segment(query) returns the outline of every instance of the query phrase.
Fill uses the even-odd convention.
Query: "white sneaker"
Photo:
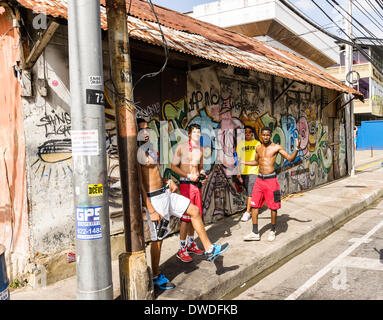
[[[257,233],[251,232],[250,234],[244,237],[244,241],[258,241],[260,240],[260,236],[259,233]]]
[[[274,231],[270,231],[268,238],[268,241],[274,241],[276,237],[276,232]]]
[[[251,214],[248,212],[246,212],[242,215],[241,220],[241,221],[245,222],[249,220],[251,218]]]

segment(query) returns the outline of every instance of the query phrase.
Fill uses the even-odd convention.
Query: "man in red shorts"
[[[271,241],[275,240],[276,231],[275,231],[277,215],[277,211],[281,206],[281,195],[279,183],[276,174],[274,170],[274,166],[278,153],[288,161],[293,162],[297,155],[300,147],[301,139],[299,136],[295,150],[290,156],[281,145],[271,142],[272,130],[265,126],[261,131],[262,144],[256,147],[255,161],[243,161],[242,163],[246,165],[259,165],[259,174],[254,185],[251,203],[251,211],[253,226],[253,231],[243,239],[246,241],[256,241],[261,239],[258,230],[258,218],[259,210],[263,205],[265,201],[268,207],[271,211],[271,230],[269,234],[268,240]]]
[[[189,138],[188,142],[182,143],[177,146],[172,161],[172,165],[171,169],[180,176],[180,194],[189,199],[190,199],[191,203],[197,206],[202,218],[202,186],[206,181],[206,175],[203,169],[203,149],[200,145],[201,130],[199,124],[191,124],[188,128],[188,132]],[[194,240],[194,229],[189,215],[185,214],[181,217],[180,236],[180,249],[178,250],[177,257],[184,262],[192,262],[189,252],[198,255],[203,255],[203,250],[200,250]],[[202,181],[200,177],[204,178]]]

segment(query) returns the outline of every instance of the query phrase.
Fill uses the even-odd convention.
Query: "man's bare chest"
[[[181,163],[188,164],[198,165],[200,163],[201,159],[201,152],[200,148],[194,148],[190,151],[189,149],[184,149],[181,156]]]

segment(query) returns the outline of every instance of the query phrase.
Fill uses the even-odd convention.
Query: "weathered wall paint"
[[[1,110],[0,117],[0,228],[0,242],[6,246],[6,253],[11,282],[19,273],[22,273],[28,262],[29,254],[29,240],[28,213],[26,191],[25,150],[24,129],[21,97],[21,86],[14,74],[14,67],[20,59],[19,52],[19,38],[17,29],[12,29],[12,20],[4,8],[0,6],[0,106]]]
[[[334,173],[333,159],[337,160],[337,176],[344,174],[345,160],[342,153],[341,142],[335,158],[329,144],[336,138],[344,136],[344,126],[336,118],[334,124],[329,125],[328,117],[318,112],[322,99],[321,88],[296,83],[273,104],[272,97],[278,97],[290,82],[276,77],[272,93],[272,77],[250,71],[249,77],[235,75],[231,67],[222,69],[210,68],[188,73],[168,68],[159,77],[144,79],[134,92],[134,99],[138,106],[137,115],[148,120],[156,136],[169,134],[170,141],[160,156],[168,158],[168,163],[161,166],[161,174],[167,174],[175,144],[187,138],[178,129],[185,129],[189,123],[200,122],[203,128],[204,166],[209,175],[208,182],[204,189],[204,222],[210,223],[245,209],[246,195],[238,190],[238,186],[231,176],[235,162],[233,155],[236,139],[241,139],[241,131],[235,138],[234,129],[241,129],[247,124],[253,125],[259,135],[262,126],[267,125],[274,127],[273,140],[281,144],[291,153],[295,147],[295,139],[299,133],[302,137],[302,150],[293,165],[278,157],[276,166],[283,194],[306,189],[333,179]],[[24,99],[25,127],[27,146],[28,197],[32,214],[30,218],[32,251],[47,254],[54,253],[74,245],[74,223],[71,160],[69,79],[66,40],[66,30],[61,27],[34,68],[34,74],[40,79],[45,79],[48,90],[48,97],[42,97],[37,90],[34,99]],[[105,108],[106,126],[105,136],[107,149],[111,235],[123,232],[123,225],[115,117],[112,101],[111,84],[109,80],[108,56],[104,56],[104,76],[107,104]],[[132,64],[134,80],[146,73],[156,71],[158,67],[136,62]],[[172,231],[178,230],[178,221],[173,218]],[[212,136],[211,131],[222,129]]]
[[[28,197],[30,210],[31,242],[32,257],[41,254],[52,254],[73,247],[75,236],[74,232],[75,220],[73,205],[72,176],[70,99],[68,65],[68,50],[65,38],[65,28],[60,27],[51,43],[46,48],[36,63],[33,69],[34,81],[34,95],[30,98],[23,98],[25,120],[24,121],[27,150]],[[47,90],[47,96],[42,95],[44,86]]]
[[[327,91],[322,95],[321,88],[305,84],[295,83],[281,96],[280,95],[291,81],[275,77],[273,93],[271,76],[251,72],[248,77],[236,75],[233,68],[208,68],[188,73],[187,97],[188,105],[188,122],[199,121],[203,123],[213,123],[212,127],[221,129],[221,133],[217,135],[211,145],[203,146],[210,150],[210,146],[224,146],[221,151],[217,151],[217,162],[212,165],[207,185],[204,189],[204,222],[211,222],[226,214],[236,213],[245,209],[244,195],[238,192],[233,176],[235,142],[230,129],[243,128],[245,124],[255,127],[258,137],[263,126],[273,127],[273,141],[280,144],[291,154],[296,146],[295,139],[302,135],[301,150],[293,163],[289,163],[279,155],[276,161],[275,167],[280,182],[282,194],[297,192],[330,181],[334,179],[334,153],[336,157],[336,177],[345,175],[344,140],[344,125],[340,124],[338,119],[334,128],[327,114],[321,114],[321,104],[325,105],[333,93]],[[332,146],[340,144],[340,151]],[[338,142],[334,143],[335,136],[339,137]],[[273,105],[272,100],[280,96]],[[237,133],[237,141],[241,140]]]

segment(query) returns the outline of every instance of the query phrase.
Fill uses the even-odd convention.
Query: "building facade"
[[[202,21],[208,22],[223,28],[252,37],[281,49],[292,52],[307,59],[310,63],[322,68],[326,68],[339,62],[338,48],[333,39],[316,29],[288,8],[280,0],[220,0],[204,4],[193,7],[193,12],[187,13],[191,16]]]
[[[362,121],[377,120],[383,119],[383,52],[380,46],[373,45],[365,41],[359,43],[367,55],[371,57],[374,61],[375,66],[362,54],[358,50],[354,49],[353,54],[353,66],[354,76],[357,77],[354,88],[363,93],[365,99],[364,103],[360,101],[355,101],[354,105],[355,125],[360,126]],[[340,63],[331,67],[327,68],[328,73],[341,81],[345,82],[345,55],[344,46],[340,46]]]
[[[235,148],[243,133],[245,124],[253,126],[259,139],[261,128],[266,125],[273,128],[273,141],[280,144],[291,154],[294,150],[298,136],[302,136],[301,151],[293,164],[279,157],[275,165],[283,195],[311,188],[347,175],[348,140],[343,93],[350,93],[360,97],[360,93],[343,85],[305,60],[252,39],[196,20],[172,11],[156,7],[164,35],[168,41],[169,53],[166,68],[156,77],[143,78],[135,88],[134,95],[137,117],[146,119],[157,137],[166,136],[170,142],[160,153],[169,161],[161,164],[161,174],[168,175],[174,146],[188,137],[182,132],[190,123],[197,122],[202,125],[205,170],[208,174],[208,181],[203,190],[203,217],[206,224],[222,220],[225,216],[243,212],[246,206],[246,196],[235,180]],[[7,245],[10,280],[43,270],[48,284],[75,273],[73,254],[75,250],[75,217],[73,203],[71,134],[71,110],[69,80],[68,31],[66,23],[66,1],[55,1],[56,7],[50,8],[52,1],[38,0],[34,4],[46,5],[35,13],[29,1],[20,0],[17,6],[6,6],[0,11],[1,41],[1,68],[8,71],[2,79],[10,87],[2,86],[0,99],[4,112],[1,116],[2,122],[1,150],[6,150],[0,182],[2,190],[9,190],[8,195],[1,195],[0,242]],[[102,27],[105,97],[105,107],[109,205],[112,256],[115,260],[124,249],[124,232],[113,92],[111,84],[105,13],[102,6]],[[131,12],[127,23],[132,31],[130,41],[133,77],[134,83],[145,74],[159,70],[165,60],[159,28],[148,4],[141,1],[132,1]],[[34,30],[33,19],[47,16],[48,30],[51,23],[57,23],[58,27],[31,68],[25,70],[26,58],[47,30]],[[172,232],[178,231],[179,221],[172,219]],[[20,22],[20,27],[14,28],[14,19]]]

